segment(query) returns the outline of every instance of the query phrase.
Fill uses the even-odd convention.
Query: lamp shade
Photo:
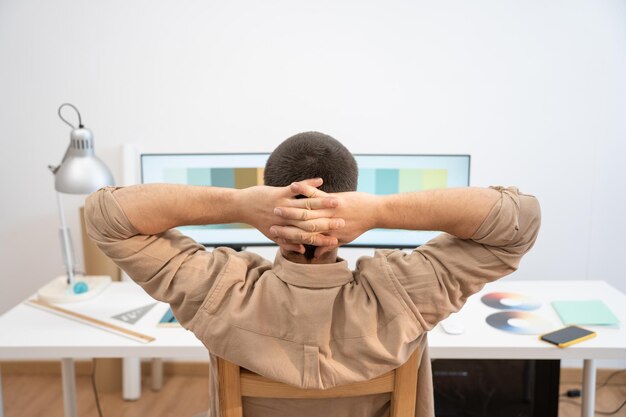
[[[71,194],[88,194],[106,185],[114,185],[114,180],[110,170],[100,159],[95,156],[93,142],[93,134],[89,129],[82,127],[72,129],[70,144],[63,160],[55,174],[55,189],[59,192]]]

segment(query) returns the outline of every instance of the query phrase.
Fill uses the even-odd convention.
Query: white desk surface
[[[430,358],[516,359],[514,358],[538,359],[626,359],[626,295],[604,281],[521,281],[509,280],[495,282],[485,286],[482,291],[470,297],[457,316],[464,322],[465,332],[460,335],[449,335],[438,326],[429,333]],[[546,318],[553,326],[553,330],[565,327],[552,307],[550,303],[557,300],[602,300],[621,322],[619,327],[595,326],[582,326],[597,333],[597,337],[566,348],[559,348],[545,342],[540,341],[537,335],[520,335],[496,329],[486,324],[485,317],[500,310],[486,306],[480,299],[482,295],[491,292],[511,292],[523,294],[541,302],[540,308],[531,312]]]
[[[74,311],[155,337],[155,341],[145,344],[77,322],[22,303],[0,316],[0,359],[40,359],[114,357],[173,357],[205,359],[208,354],[201,342],[190,332],[178,327],[160,327],[156,325],[168,308],[168,304],[160,303],[154,307],[134,325],[129,325],[119,320],[111,319],[111,316],[156,302],[133,282],[114,282],[101,293],[92,299],[83,302],[59,304],[62,308]]]
[[[555,359],[626,359],[626,296],[616,289],[603,281],[510,281],[488,284],[483,291],[471,297],[458,315],[464,323],[465,331],[462,335],[448,335],[438,326],[429,333],[430,354],[432,358]],[[181,328],[162,328],[155,326],[168,307],[160,302],[134,325],[127,325],[120,321],[108,319],[113,323],[156,337],[155,341],[144,344],[79,323],[24,304],[18,305],[0,317],[0,359],[8,360],[110,357],[170,357],[196,359],[207,359],[207,351],[193,334]],[[564,349],[539,341],[537,335],[518,335],[494,329],[485,323],[485,316],[498,311],[483,304],[479,299],[483,294],[494,291],[517,292],[531,297],[542,302],[540,309],[534,312],[548,319],[556,328],[564,327],[549,303],[554,300],[579,300],[602,299],[622,323],[619,328],[587,327],[599,333],[596,338]],[[134,283],[114,283],[93,300],[61,306],[105,320],[117,314],[155,302]]]

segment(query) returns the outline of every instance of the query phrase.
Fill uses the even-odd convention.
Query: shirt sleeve
[[[481,290],[485,284],[509,274],[518,268],[522,256],[530,250],[536,240],[540,225],[540,205],[535,197],[519,193],[516,188],[492,187],[502,194],[471,239],[463,239],[444,233],[408,254],[401,251],[387,251],[386,256],[392,272],[403,290],[401,296],[407,304],[424,329],[429,330],[440,321],[461,308],[469,296]]]
[[[183,235],[175,229],[156,235],[142,235],[133,227],[115,198],[113,187],[106,187],[90,195],[86,200],[85,209],[86,230],[89,236],[105,254],[109,257],[149,294],[157,300],[169,303],[179,322],[186,327],[201,306],[212,287],[218,279],[220,272],[228,260],[230,250],[223,248],[210,252],[192,239]]]

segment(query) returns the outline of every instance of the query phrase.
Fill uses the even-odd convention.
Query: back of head
[[[281,187],[289,185],[293,182],[320,177],[324,182],[320,189],[326,192],[337,192],[356,191],[358,172],[356,161],[351,153],[340,142],[328,135],[317,132],[305,132],[294,135],[282,142],[271,154],[266,164],[264,172],[264,185]]]
[[[281,187],[286,186],[294,182],[317,177],[322,178],[324,182],[320,189],[326,192],[339,192],[356,191],[357,186],[358,170],[356,161],[348,149],[335,139],[328,135],[317,132],[303,132],[295,135],[282,142],[271,154],[266,164],[264,174],[264,185]],[[315,250],[313,246],[304,245],[306,249],[305,258],[311,259]]]

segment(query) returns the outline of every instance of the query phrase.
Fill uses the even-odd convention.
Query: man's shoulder
[[[406,253],[402,250],[398,249],[375,249],[373,256],[362,256],[357,260],[356,267],[356,271],[365,271],[369,269],[378,268],[384,267],[384,263],[385,264],[391,259],[395,257],[404,255]]]
[[[272,267],[273,263],[259,254],[245,250],[238,250],[228,247],[218,247],[214,249],[213,254],[215,256],[223,257],[227,260],[238,260],[239,262],[243,262],[247,265],[248,269],[263,267]]]

